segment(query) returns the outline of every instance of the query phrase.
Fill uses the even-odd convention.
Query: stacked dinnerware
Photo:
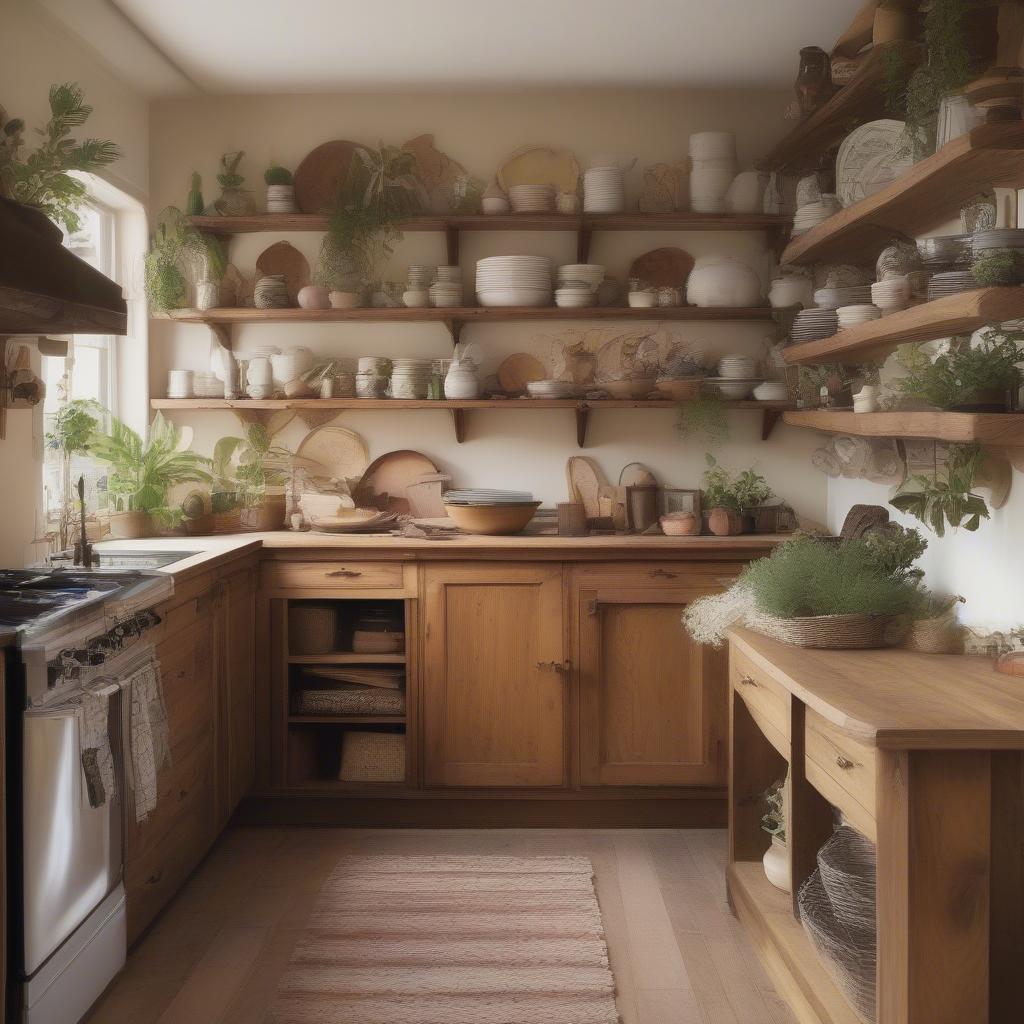
[[[356,394],[358,398],[380,399],[387,396],[389,376],[391,369],[391,361],[382,357],[369,356],[358,358],[358,369],[355,380]]]
[[[971,246],[975,257],[982,255],[989,250],[1017,250],[1024,249],[1024,229],[1012,228],[998,228],[980,231],[970,237]]]
[[[503,505],[512,505],[528,503],[534,501],[532,493],[506,490],[484,489],[454,489],[445,492],[444,501],[446,505],[486,506]]]
[[[836,309],[838,328],[842,330],[880,318],[882,314],[880,309],[875,305],[868,303],[843,306]]]
[[[958,266],[965,266],[970,263],[972,254],[972,236],[964,234],[917,239],[916,244],[925,268],[932,272],[944,272]]]
[[[408,269],[407,284],[407,289],[416,291],[428,289],[435,279],[435,268],[427,265],[410,265]]]
[[[761,383],[762,378],[743,379],[730,377],[709,377],[706,382],[717,390],[722,397],[731,400],[745,400],[749,397],[754,387]]]
[[[568,281],[561,284],[555,292],[555,304],[561,308],[582,308],[594,306],[596,302],[596,293],[587,283],[579,281]]]
[[[551,184],[517,184],[509,187],[508,194],[513,213],[542,213],[554,211],[555,187]]]
[[[977,283],[971,271],[954,271],[934,274],[929,281],[928,290],[928,299],[931,300],[978,288]]]
[[[689,153],[692,165],[690,180],[691,207],[694,211],[712,213],[726,211],[728,192],[736,176],[737,166],[735,136],[728,132],[699,132],[689,136]]]
[[[225,394],[225,386],[223,381],[214,373],[210,371],[195,371],[193,375],[193,383],[192,390],[195,398],[223,398]],[[271,382],[268,378],[266,384],[269,392]],[[266,366],[269,372],[269,361]]]
[[[561,286],[570,282],[583,282],[589,285],[595,293],[605,278],[605,266],[595,264],[573,264],[558,266],[556,273],[557,284]]]
[[[798,208],[794,217],[792,235],[797,236],[807,231],[826,220],[842,208],[838,197],[833,194],[823,194],[820,199],[808,203]]]
[[[906,275],[888,278],[878,281],[871,286],[872,303],[881,310],[883,316],[905,309],[909,305],[911,296],[911,287],[909,279]]]
[[[625,193],[624,172],[621,166],[595,166],[588,169],[584,176],[584,195],[583,210],[588,213],[619,213],[625,211]]]
[[[549,379],[527,382],[527,392],[531,398],[558,399],[566,399],[576,397],[576,386],[570,382],[562,380]]]
[[[193,397],[193,371],[185,369],[171,369],[168,373],[167,397],[173,399],[184,399]]]
[[[390,396],[396,399],[426,399],[432,372],[432,360],[424,358],[399,358],[394,360],[390,381]]]
[[[834,336],[838,329],[838,318],[834,308],[814,308],[801,311],[795,319],[790,332],[792,340],[798,343]]]
[[[789,386],[785,381],[767,380],[756,386],[753,390],[753,396],[756,401],[788,401],[790,397]]]
[[[836,309],[841,306],[867,304],[871,303],[871,286],[866,284],[841,287],[824,287],[814,292],[814,302],[820,309]]]
[[[452,282],[452,281],[439,280],[429,288],[429,300],[431,305],[438,308],[444,308],[461,307],[464,303],[464,290],[461,281]]]
[[[754,378],[756,371],[756,359],[750,356],[728,355],[720,360],[718,366],[719,376],[723,378],[746,379]]]
[[[462,273],[461,266],[457,265],[443,265],[435,268],[436,272],[436,283],[455,284],[462,285]]]
[[[551,261],[548,257],[532,256],[498,256],[481,259],[477,262],[476,295],[480,305],[487,307],[532,306],[547,306],[551,304],[552,295],[551,274]]]

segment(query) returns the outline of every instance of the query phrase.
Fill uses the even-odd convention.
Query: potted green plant
[[[264,173],[264,179],[266,186],[266,205],[268,213],[277,213],[288,214],[296,212],[296,208],[293,179],[290,171],[273,162]]]
[[[780,779],[762,794],[763,811],[760,828],[771,837],[771,844],[763,856],[762,861],[766,877],[771,884],[782,891],[791,892],[791,873],[789,856],[786,841],[785,784],[785,779]]]
[[[708,529],[717,536],[739,535],[749,523],[744,520],[749,519],[755,509],[770,499],[773,494],[764,477],[749,468],[735,475],[720,465],[711,453],[706,453],[707,468],[703,476],[703,501]]]
[[[186,215],[190,217],[202,215],[205,207],[205,202],[202,193],[202,179],[198,172],[192,171],[190,182],[190,188],[187,197],[185,211]]]
[[[157,523],[171,528],[180,522],[181,509],[168,506],[169,492],[176,485],[187,482],[204,482],[210,479],[206,467],[208,461],[197,454],[181,449],[181,436],[176,426],[158,413],[152,422],[146,440],[115,417],[111,417],[110,432],[94,431],[88,439],[88,453],[96,460],[108,466],[107,489],[111,504],[110,527],[111,535],[122,540],[152,535]]]
[[[169,206],[160,211],[156,218],[149,251],[144,258],[145,284],[152,308],[159,312],[185,307],[188,303],[189,281],[195,281],[196,306],[201,309],[214,308],[219,302],[219,291],[227,266],[226,253],[219,239],[196,229],[178,207]]]
[[[896,509],[914,517],[934,531],[940,537],[944,536],[947,524],[955,529],[961,528],[973,533],[979,528],[981,520],[990,518],[985,499],[972,491],[975,481],[985,457],[983,449],[976,445],[953,445],[949,450],[945,468],[933,475],[917,474],[910,476],[890,502]]]
[[[70,137],[72,129],[83,126],[94,109],[84,102],[84,92],[76,82],[51,85],[49,92],[50,121],[39,132],[43,140],[39,147],[24,159],[20,158],[23,124],[19,119],[3,120],[3,143],[0,147],[0,182],[9,198],[40,210],[71,235],[81,227],[79,210],[87,195],[86,184],[68,172],[93,172],[114,163],[122,154],[114,142],[92,139],[79,142]]]
[[[293,454],[288,448],[273,445],[266,427],[255,422],[248,426],[236,449],[238,466],[236,476],[241,486],[242,506],[241,521],[244,528],[262,531],[276,530],[284,527],[286,504],[284,489]]]
[[[241,529],[241,512],[244,502],[244,487],[238,476],[238,451],[244,441],[239,437],[230,436],[219,439],[215,444],[210,465],[211,509],[213,533],[233,533]]]
[[[901,352],[900,359],[907,372],[895,385],[899,393],[946,411],[979,412],[1005,412],[1016,406],[1020,380],[1017,364],[1024,361],[1024,333],[997,328],[989,328],[982,332],[977,344],[966,338],[954,339],[948,352],[931,359],[919,346],[912,346]]]
[[[1024,262],[1019,251],[1015,249],[994,249],[987,251],[973,261],[971,272],[977,284],[982,287],[1009,286],[1021,284],[1024,279]]]
[[[245,180],[239,169],[242,160],[245,155],[244,151],[232,151],[222,155],[220,159],[220,171],[216,177],[221,189],[221,194],[204,213],[222,216],[243,216],[255,213],[256,209],[251,193],[243,187]]]

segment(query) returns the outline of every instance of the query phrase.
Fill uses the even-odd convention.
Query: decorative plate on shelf
[[[342,427],[329,425],[320,427],[308,433],[299,446],[296,455],[323,467],[326,476],[337,481],[344,481],[361,477],[367,465],[368,453],[365,442],[357,433]]]
[[[848,135],[839,148],[836,164],[836,193],[845,208],[883,189],[912,167],[913,157],[905,135],[905,122],[887,119],[865,123]]]
[[[360,144],[345,140],[335,140],[318,145],[304,157],[294,173],[293,179],[296,204],[302,213],[322,213],[332,206],[347,178],[356,149],[361,148]]]
[[[554,184],[559,192],[576,193],[579,180],[579,165],[574,155],[565,149],[542,146],[526,146],[516,151],[499,166],[497,173],[498,183],[506,194],[511,186],[522,184]]]
[[[638,278],[655,287],[673,287],[681,290],[685,288],[687,279],[695,263],[694,257],[679,247],[662,247],[645,253],[632,262],[629,272],[629,278]]]
[[[524,393],[528,383],[545,379],[547,375],[544,365],[535,357],[527,353],[515,353],[505,358],[498,368],[497,377],[499,385],[506,394],[515,395]]]

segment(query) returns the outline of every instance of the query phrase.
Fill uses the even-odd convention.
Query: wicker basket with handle
[[[405,781],[406,739],[404,733],[389,733],[351,730],[343,735],[341,763],[339,780],[349,782],[393,783]]]
[[[768,636],[802,647],[828,649],[863,649],[882,648],[890,645],[891,630],[894,620],[893,616],[864,614],[847,614],[801,617],[787,619],[761,614],[754,617],[748,624],[754,630]]]

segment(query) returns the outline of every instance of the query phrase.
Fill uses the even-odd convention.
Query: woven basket
[[[962,632],[954,617],[947,615],[918,620],[911,623],[903,644],[906,649],[922,653],[939,654],[961,653],[963,647]]]
[[[226,511],[214,513],[211,516],[213,524],[213,532],[218,534],[231,533],[238,533],[241,529],[241,509],[237,508]]]
[[[401,690],[343,684],[332,688],[325,687],[302,689],[296,695],[294,713],[302,715],[404,715],[406,710],[405,693]]]
[[[766,615],[757,615],[749,624],[750,628],[765,635],[802,647],[829,649],[868,649],[889,647],[888,634],[893,621],[893,616],[858,614],[844,614],[785,619]]]
[[[349,782],[393,783],[405,781],[406,737],[401,733],[346,731],[343,737],[339,780]]]
[[[337,611],[333,604],[310,602],[298,602],[289,604],[289,647],[291,655],[316,655],[329,653],[334,650],[337,627]]]

